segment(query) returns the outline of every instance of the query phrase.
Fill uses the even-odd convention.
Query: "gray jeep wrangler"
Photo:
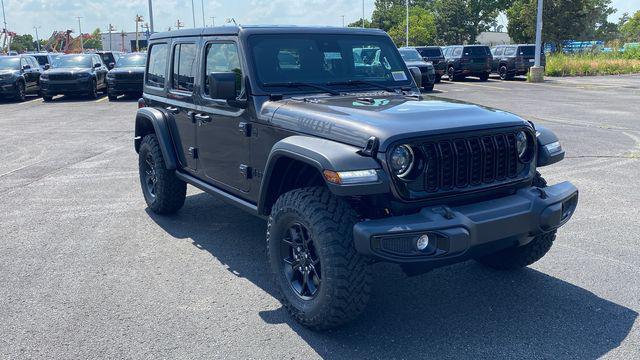
[[[184,203],[187,183],[267,220],[266,245],[269,266],[285,307],[298,322],[315,329],[326,329],[349,322],[364,310],[371,292],[371,264],[380,261],[399,263],[408,274],[418,274],[441,266],[473,259],[493,268],[510,270],[525,267],[543,257],[550,250],[558,228],[570,219],[577,205],[578,190],[568,181],[549,187],[536,169],[562,160],[565,154],[555,134],[509,113],[465,103],[421,96],[412,70],[406,66],[390,37],[380,30],[340,28],[256,27],[243,26],[180,30],[151,36],[144,81],[144,91],[135,120],[135,149],[138,153],[142,192],[150,210],[162,215],[178,211]],[[374,62],[361,60],[369,53],[379,54]]]

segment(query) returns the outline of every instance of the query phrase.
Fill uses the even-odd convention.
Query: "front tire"
[[[505,249],[495,253],[477,259],[477,261],[484,265],[497,270],[516,270],[531,265],[546,255],[551,248],[556,237],[556,230],[536,236],[531,242],[523,246]],[[543,188],[547,186],[546,180],[537,172],[532,185],[536,187]]]
[[[174,213],[180,209],[183,205],[186,197],[186,183],[176,177],[174,170],[167,170],[158,141],[155,135],[148,135],[143,138],[139,151],[139,173],[141,185],[145,200],[148,206],[154,213],[161,214],[169,214]]]
[[[95,80],[92,80],[89,91],[88,96],[91,99],[97,99],[98,97],[98,93],[97,84]]]
[[[116,101],[118,99],[118,95],[116,94],[108,93],[108,100],[111,102]]]
[[[271,272],[280,294],[280,300],[294,319],[303,325],[316,330],[321,330],[338,327],[356,318],[365,308],[369,299],[371,284],[371,276],[368,260],[356,252],[353,242],[353,227],[357,220],[357,214],[346,201],[333,195],[328,189],[320,187],[293,190],[282,195],[275,203],[268,221],[267,234],[267,250]]]
[[[16,83],[16,91],[15,100],[19,102],[22,102],[26,100],[26,90],[25,83],[20,80]]]
[[[430,92],[434,90],[434,84],[429,84],[431,85],[424,86],[423,88],[426,92]]]
[[[43,95],[42,96],[44,102],[49,102],[53,101],[53,96]]]
[[[480,81],[484,81],[483,82],[488,80],[489,78],[490,73],[483,73],[479,75],[479,76]]]
[[[500,79],[503,80],[509,80],[513,79],[514,76],[508,72],[506,65],[502,65],[499,70]]]

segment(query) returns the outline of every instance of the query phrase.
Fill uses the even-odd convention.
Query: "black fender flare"
[[[295,135],[283,139],[274,144],[268,157],[261,183],[259,195],[258,210],[259,214],[265,214],[270,210],[265,208],[267,201],[269,187],[277,161],[283,157],[298,161],[316,168],[322,176],[324,169],[338,172],[343,171],[375,169],[378,173],[379,182],[363,184],[339,185],[324,181],[332,193],[339,196],[369,195],[389,192],[389,181],[380,164],[376,159],[358,154],[361,148],[325,139],[301,135]]]
[[[143,136],[149,133],[149,124],[151,125],[156,136],[165,162],[166,168],[169,170],[176,170],[178,165],[176,151],[173,146],[173,142],[166,117],[161,111],[150,107],[145,107],[138,110],[136,114],[134,146],[137,153],[139,150],[141,141]]]
[[[538,149],[537,167],[547,166],[558,162],[564,159],[565,155],[564,149],[561,146],[551,149],[547,146],[557,142],[559,144],[559,139],[553,131],[543,126],[535,126]]]

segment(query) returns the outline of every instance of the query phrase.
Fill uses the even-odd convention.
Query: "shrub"
[[[640,73],[640,48],[630,48],[623,52],[616,51],[604,53],[561,54],[552,54],[547,57],[545,74],[548,76],[583,76],[606,75],[614,75],[636,73]]]

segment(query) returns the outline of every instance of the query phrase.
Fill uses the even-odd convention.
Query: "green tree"
[[[347,25],[349,27],[362,27],[362,18],[360,18],[360,19]],[[373,26],[372,22],[366,19],[364,21],[364,27],[367,28],[372,28]]]
[[[506,0],[436,0],[433,5],[436,17],[439,41],[440,44],[450,44],[475,43],[477,37],[481,32],[486,31],[496,26],[496,19],[499,13],[511,5],[512,1]]]
[[[598,36],[610,36],[611,31],[615,31],[610,23],[605,19],[616,10],[610,6],[612,0],[545,0],[543,11],[543,41],[558,43],[563,40],[573,39],[580,40],[594,40]],[[537,0],[515,0],[512,5],[506,12],[509,24],[508,33],[515,42],[527,43],[535,41],[535,27],[537,8]]]
[[[28,51],[35,51],[35,43],[31,34],[26,34],[24,35],[17,35],[12,38],[11,43],[11,50],[16,51],[20,53]]]
[[[436,23],[434,14],[422,7],[416,7],[411,7],[409,11],[409,22],[410,26],[409,31],[409,45],[414,46],[434,44],[436,40]],[[405,38],[406,26],[406,15],[400,22],[390,29],[389,34],[397,45],[400,46],[404,45],[406,37]]]
[[[631,42],[640,42],[640,11],[637,11],[633,16],[629,18],[621,24],[620,29],[624,41]]]
[[[89,38],[84,39],[84,48],[87,49],[102,49],[102,45],[101,32],[100,28],[96,28],[91,34]]]

